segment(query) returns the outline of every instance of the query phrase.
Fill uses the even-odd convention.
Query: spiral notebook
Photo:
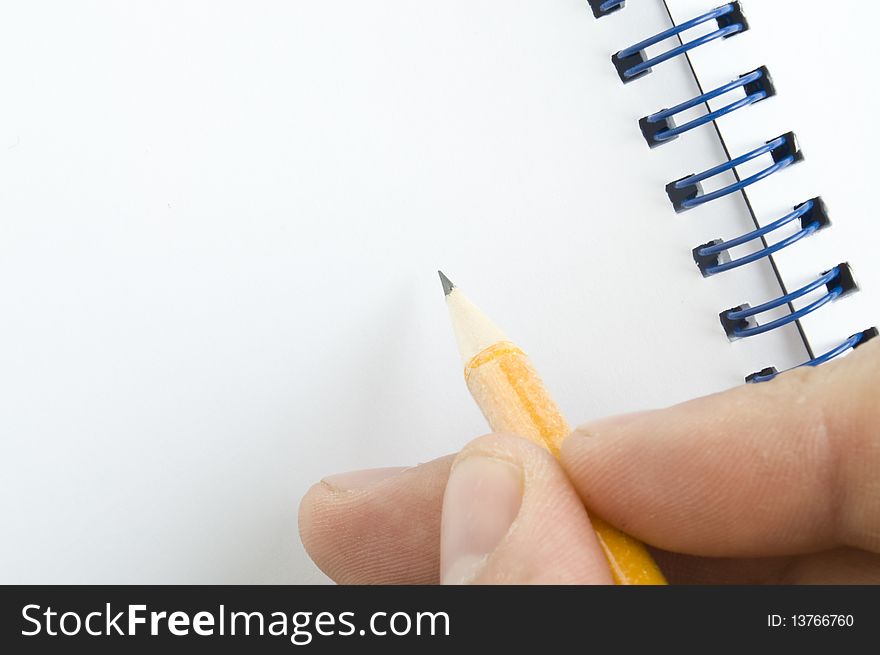
[[[330,473],[373,466],[409,465],[454,451],[487,428],[464,386],[436,270],[442,268],[529,353],[570,423],[670,404],[765,377],[865,342],[878,322],[878,227],[871,211],[878,102],[867,50],[874,30],[867,4],[751,0],[644,49],[648,60],[698,38],[705,42],[624,84],[610,56],[716,9],[706,1],[454,0],[435,2],[340,0],[194,0],[140,3],[47,1],[9,4],[0,23],[4,97],[0,115],[0,441],[0,583],[292,583],[324,580],[303,551],[296,533],[296,503],[311,484]],[[705,179],[696,207],[689,182],[671,190],[684,211],[676,212],[666,186],[765,147],[777,144],[737,169],[741,183],[769,168],[764,179],[711,201],[710,195],[737,181],[731,170]],[[721,314],[747,304],[756,309],[781,297],[781,305],[759,316]],[[784,224],[734,249],[735,239],[785,218]],[[714,123],[684,128],[709,112],[725,114]],[[764,258],[758,251],[787,240],[791,243]],[[662,110],[690,102],[692,107],[665,117]],[[702,97],[730,83],[730,90],[703,103]],[[788,303],[788,296],[813,283],[819,286]],[[819,302],[797,322],[789,315]],[[743,334],[778,321],[774,330]],[[663,141],[651,148],[644,132]]]
[[[821,8],[793,0],[751,3],[746,12],[739,1],[708,9],[700,0],[666,0],[672,27],[615,53],[611,59],[623,83],[633,83],[673,57],[686,57],[701,93],[688,100],[668,99],[670,107],[647,114],[639,122],[646,143],[654,149],[711,124],[725,148],[725,160],[705,171],[674,180],[665,188],[677,213],[705,206],[694,218],[708,218],[714,201],[733,194],[741,194],[755,227],[742,235],[724,236],[694,248],[694,259],[704,277],[721,274],[763,259],[770,261],[781,288],[780,297],[736,306],[719,314],[726,334],[731,340],[755,336],[791,323],[796,324],[810,356],[809,365],[820,365],[877,337],[878,299],[869,292],[880,284],[880,232],[868,210],[874,167],[869,164],[880,142],[869,122],[878,108],[878,92],[864,81],[872,78],[870,39],[859,38],[859,24],[878,12],[860,2],[841,2]],[[620,12],[627,3],[597,0],[590,3],[597,18]],[[749,382],[772,380],[779,370],[771,365],[746,377]],[[843,218],[842,225],[830,231],[833,216]],[[807,19],[812,10],[822,15],[822,21]],[[716,182],[723,175],[734,178]]]

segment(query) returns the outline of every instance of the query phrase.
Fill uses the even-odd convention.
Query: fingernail
[[[645,410],[636,412],[601,418],[581,426],[576,429],[574,433],[580,436],[589,436],[587,437],[599,436],[603,433],[611,429],[622,427],[653,412],[655,410]]]
[[[406,470],[409,467],[389,467],[385,468],[380,468],[360,470],[337,474],[326,477],[321,481],[339,491],[345,491],[362,490],[370,487],[382,481],[395,476]]]
[[[444,496],[441,527],[441,583],[446,584],[467,584],[477,576],[488,558],[508,532],[519,511],[523,494],[521,470],[513,464],[497,459],[474,455],[457,463],[451,471]]]

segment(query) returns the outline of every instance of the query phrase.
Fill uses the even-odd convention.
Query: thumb
[[[880,385],[880,339],[843,359],[820,368],[801,368],[768,383],[745,386],[666,409],[598,422],[576,430],[562,445],[561,461],[586,505],[620,529],[652,545],[687,554],[734,557],[801,554],[845,545],[880,553],[880,405],[876,391]]]
[[[440,555],[441,581],[445,584],[612,584],[612,577],[581,501],[558,463],[549,453],[528,441],[517,437],[490,435],[471,442],[455,459],[445,491],[442,510]]]

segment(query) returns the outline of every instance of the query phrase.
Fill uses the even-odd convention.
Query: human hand
[[[380,469],[333,476],[312,487],[301,502],[299,526],[304,545],[318,566],[337,582],[381,584],[478,583],[611,583],[611,577],[583,506],[648,544],[671,583],[799,583],[822,584],[880,583],[880,339],[845,358],[817,369],[802,368],[760,385],[749,385],[666,409],[613,418],[580,427],[565,440],[559,462],[538,446],[514,436],[490,435],[471,442],[460,453],[407,469]]]

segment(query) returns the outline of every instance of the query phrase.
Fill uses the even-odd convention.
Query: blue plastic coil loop
[[[594,15],[596,18],[600,18],[624,7],[625,3],[625,0],[588,0]]]
[[[701,173],[688,176],[667,185],[667,192],[677,212],[688,210],[744,189],[770,176],[799,161],[802,157],[798,149],[793,132],[772,140],[757,148],[737,158],[719,165]],[[759,172],[713,192],[703,194],[700,183],[722,173],[727,172],[766,154],[773,154],[774,164]]]
[[[627,82],[649,72],[652,67],[681,55],[709,42],[722,38],[726,38],[746,30],[748,26],[742,16],[738,2],[732,2],[717,8],[693,19],[664,31],[632,46],[624,49],[615,54],[612,59],[622,80]],[[719,29],[680,45],[652,58],[646,59],[643,53],[645,49],[709,21],[722,19],[730,14],[736,18],[736,22],[719,21]]]
[[[831,350],[793,369],[807,367],[816,367],[826,363],[862,345],[872,338],[876,337],[879,334],[877,328],[873,328],[853,335],[844,342]],[[776,378],[782,373],[774,368],[769,368],[751,375],[746,378],[747,383],[760,383],[769,381]]]
[[[718,240],[694,249],[694,258],[705,278],[752,263],[776,253],[830,225],[827,213],[821,198],[815,198],[795,207],[794,211],[766,226],[729,241]],[[726,257],[729,250],[756,240],[797,220],[801,221],[802,226],[800,230],[788,237],[748,255],[732,260]]]
[[[752,105],[771,96],[775,93],[766,68],[762,67],[724,85],[671,108],[659,111],[642,119],[640,125],[648,143],[653,147],[671,140],[689,131],[712,122],[739,109]],[[671,121],[676,115],[707,103],[712,100],[742,87],[746,88],[746,97],[678,126]]]
[[[816,280],[795,291],[755,307],[745,305],[721,313],[721,321],[731,340],[745,338],[765,333],[792,323],[806,316],[843,295],[847,290],[841,282],[841,266],[837,266],[823,274]],[[823,287],[827,287],[827,293],[806,306],[783,317],[762,325],[757,324],[752,320],[755,316],[791,303]]]

